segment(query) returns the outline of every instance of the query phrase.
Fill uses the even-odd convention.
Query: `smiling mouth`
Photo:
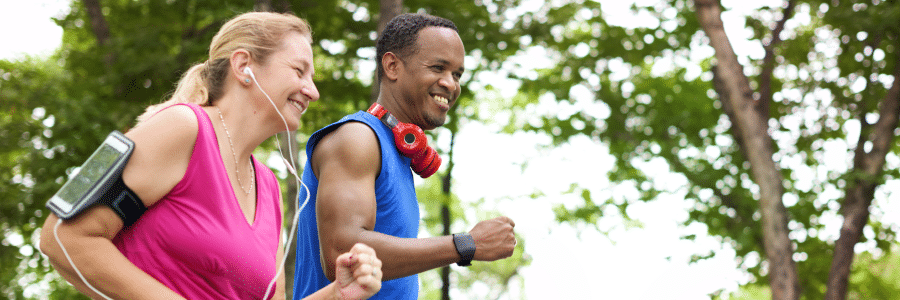
[[[443,96],[435,95],[433,97],[437,102],[445,105],[449,105],[449,100]]]
[[[294,107],[296,107],[300,112],[302,114],[304,113],[306,109],[300,101],[292,99],[288,99]]]

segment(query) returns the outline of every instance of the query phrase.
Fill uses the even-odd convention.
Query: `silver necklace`
[[[242,191],[248,196],[253,189],[255,180],[254,181],[255,175],[255,170],[252,165],[252,158],[250,167],[251,175],[250,188],[245,191],[244,187],[240,178],[238,165],[231,137],[226,125],[222,114],[220,108],[216,107],[221,120],[229,142],[233,156],[233,159],[235,163],[235,169],[237,180]]]

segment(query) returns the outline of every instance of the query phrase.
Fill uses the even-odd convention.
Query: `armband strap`
[[[461,259],[457,263],[458,266],[470,266],[476,250],[475,242],[471,235],[467,233],[460,233],[456,234],[453,234],[453,240],[457,251]]]
[[[120,176],[113,184],[105,194],[101,195],[100,202],[111,208],[124,222],[124,227],[129,227],[135,223],[142,214],[146,211],[146,207],[137,195],[127,187]]]

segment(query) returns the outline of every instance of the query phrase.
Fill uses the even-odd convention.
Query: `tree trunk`
[[[865,116],[867,112],[863,108],[859,117],[862,127],[854,156],[854,167],[850,172],[858,174],[853,181],[848,184],[842,208],[843,224],[840,232],[840,236],[835,245],[834,256],[829,274],[825,299],[833,300],[846,299],[850,269],[854,256],[854,247],[858,242],[869,219],[869,208],[874,197],[874,193],[885,164],[885,158],[894,142],[894,132],[897,127],[900,116],[900,60],[895,65],[894,82],[882,101],[879,110],[879,120],[871,126],[867,124]],[[866,142],[871,142],[872,146],[871,150],[866,153],[865,146]]]
[[[776,25],[772,33],[772,37],[764,47],[765,51],[765,57],[763,58],[762,69],[759,76],[760,99],[759,108],[760,112],[767,114],[769,105],[773,100],[773,96],[771,83],[774,69],[776,65],[775,56],[775,49],[781,40],[780,35],[784,28],[786,22],[792,15],[796,4],[796,0],[789,0],[783,12],[782,19]]]
[[[263,12],[269,12],[273,11],[272,8],[272,1],[270,0],[256,0],[255,3],[254,7],[254,11]]]
[[[441,213],[443,228],[443,235],[451,235],[452,216],[450,210],[450,203],[452,200],[451,186],[452,182],[452,170],[454,166],[453,157],[453,146],[455,143],[456,132],[458,128],[458,119],[455,113],[449,116],[450,120],[446,127],[451,130],[454,134],[451,135],[450,148],[448,155],[447,170],[446,174],[442,179],[442,186],[443,200],[441,204]],[[450,266],[441,267],[442,293],[441,300],[449,300],[450,282]],[[457,112],[455,110],[450,112]]]
[[[102,8],[98,0],[83,0],[87,14],[90,20],[91,28],[97,39],[99,45],[106,46],[110,37],[110,32],[109,27],[102,13]]]
[[[449,300],[450,298],[449,294],[450,286],[449,281],[450,269],[449,265],[441,268],[440,272],[442,284],[441,293],[441,300]],[[451,233],[450,228],[451,218],[449,206],[446,202],[441,205],[441,213],[443,228],[443,235],[450,235]],[[445,186],[449,186],[449,180],[445,180]],[[445,178],[450,178],[450,174],[446,174]]]
[[[788,234],[787,222],[788,216],[782,201],[784,190],[780,171],[772,158],[773,152],[772,141],[768,133],[768,111],[760,111],[760,103],[754,100],[749,83],[724,31],[719,3],[713,0],[695,0],[696,13],[699,21],[711,44],[714,49],[723,86],[724,95],[720,95],[723,102],[723,107],[728,106],[734,113],[729,115],[733,126],[738,127],[735,138],[741,146],[747,148],[742,152],[747,154],[746,159],[750,162],[752,178],[759,188],[759,198],[761,209],[761,221],[766,258],[769,263],[769,281],[773,300],[798,299],[800,293],[798,272],[793,257],[793,246]]]
[[[379,23],[377,29],[378,35],[380,38],[381,33],[391,19],[401,14],[403,7],[403,0],[380,0],[380,6]],[[380,87],[378,79],[378,70],[376,70],[374,76],[370,95],[372,102],[376,101],[379,94]]]
[[[108,44],[111,36],[109,26],[105,18],[102,13],[102,7],[98,0],[83,0],[90,23],[92,31],[96,38],[100,49],[105,48]],[[111,68],[115,60],[115,57],[112,52],[106,51],[107,52],[104,56],[104,62],[106,65],[107,69]]]

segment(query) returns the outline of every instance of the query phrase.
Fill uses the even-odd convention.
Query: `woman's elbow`
[[[53,263],[57,262],[58,258],[61,254],[61,250],[56,240],[56,236],[54,233],[55,227],[59,219],[54,215],[51,214],[46,220],[42,228],[38,247],[40,252],[47,256]]]

